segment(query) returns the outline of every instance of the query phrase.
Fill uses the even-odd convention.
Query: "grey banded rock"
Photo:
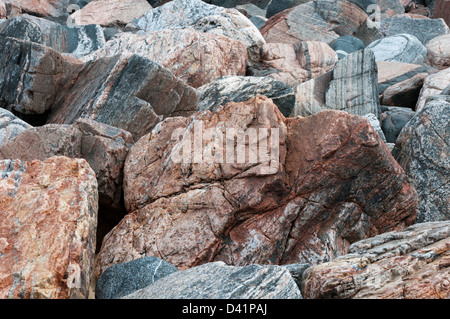
[[[120,128],[130,132],[135,140],[151,131],[156,124],[165,118],[171,116],[182,116],[191,114],[196,110],[198,97],[196,90],[177,78],[167,69],[145,57],[133,54],[121,54],[110,57],[101,58],[85,63],[77,75],[77,81],[73,83],[68,83],[55,100],[48,118],[47,123],[66,124],[73,124],[80,118],[91,119],[95,121]]]
[[[22,132],[32,127],[27,123],[18,118],[12,113],[5,109],[0,108],[0,147],[6,143],[10,140],[13,139]]]
[[[175,0],[149,11],[136,23],[140,28],[146,32],[160,31],[166,29],[175,29],[191,27],[197,30],[209,33],[223,35],[242,42],[246,48],[262,45],[266,42],[257,28],[245,16],[235,9],[229,9],[205,3],[200,0]]]
[[[414,35],[423,45],[427,45],[427,43],[435,37],[447,34],[449,32],[449,28],[443,19],[415,19],[405,16],[399,17],[393,17],[386,32],[386,36],[390,36],[394,35],[408,33],[406,34]]]
[[[219,106],[223,106],[230,102],[244,102],[258,95],[263,95],[271,99],[278,107],[281,113],[286,116],[290,115],[295,104],[295,96],[292,88],[283,82],[266,77],[254,77],[248,76],[244,77],[232,76],[223,77],[203,86],[198,89],[199,93],[198,111],[203,111],[208,110],[212,111],[216,110]]]
[[[333,71],[333,78],[330,82],[328,89],[325,96],[325,103],[328,108],[338,110],[342,110],[354,114],[363,116],[369,113],[374,114],[378,119],[380,114],[380,108],[378,92],[378,79],[377,66],[373,52],[368,49],[364,49],[351,54],[342,59],[337,62]]]
[[[287,269],[279,266],[265,265],[250,265],[242,267],[233,266],[229,266],[222,262],[209,263],[189,269],[173,273],[160,279],[151,285],[126,296],[122,299],[301,299],[301,293],[292,277]]]
[[[366,118],[368,118],[367,119],[371,125],[380,137],[382,140],[382,141],[386,143],[387,141],[383,131],[381,128],[379,119],[373,114],[370,113],[363,116]]]
[[[373,51],[377,62],[381,61],[398,62],[416,64],[422,64],[427,54],[427,50],[423,44],[414,36],[409,34],[400,34],[396,35],[390,36],[377,40],[370,44],[367,48]]]
[[[382,234],[355,243],[350,246],[348,254],[339,257],[329,262],[307,269],[304,274],[301,290],[304,298],[313,299],[436,299],[450,298],[450,291],[448,284],[450,277],[449,261],[450,239],[450,221],[443,222],[431,222],[415,224],[401,231],[395,231]]]
[[[70,53],[79,58],[92,52],[102,47],[106,42],[102,28],[97,25],[80,26],[75,28],[70,27],[42,18],[24,14],[7,20],[0,25],[0,35],[24,40],[41,44],[54,49],[61,53]]]
[[[382,37],[382,33],[376,28],[373,28],[368,25],[368,16],[365,11],[360,8],[356,5],[347,1],[314,0],[283,11],[269,19],[267,23],[261,28],[261,32],[267,42],[296,43],[300,41],[309,41],[311,40],[320,41],[330,44],[340,36],[351,35],[361,39],[365,45],[366,45]]]
[[[450,169],[450,126],[448,125],[450,121],[450,101],[438,100],[428,101],[423,108],[419,110],[415,116],[405,125],[397,139],[396,145],[393,151],[393,155],[404,170],[410,183],[417,191],[419,198],[417,221],[422,222],[448,220],[450,216],[450,177],[448,173]]]
[[[289,9],[298,5],[303,4],[311,0],[272,0],[267,7],[267,9],[266,18],[270,18],[275,15],[287,9]]]
[[[402,82],[407,81],[416,76],[420,74],[423,75],[428,75],[429,71],[424,66],[416,64],[410,64],[398,62],[392,62],[381,61],[377,62],[378,72],[378,91],[381,96],[387,88]]]
[[[32,42],[8,37],[0,36],[0,54],[2,67],[0,69],[0,107],[7,109],[16,113],[25,114],[43,114],[48,112],[55,101],[57,95],[61,92],[64,85],[68,80],[74,78],[79,66],[81,65],[81,61],[71,57],[62,55],[56,51],[46,46]]]
[[[158,257],[148,256],[126,262],[114,265],[105,270],[97,280],[95,290],[95,299],[119,299],[136,291],[151,285],[160,279],[170,274],[179,271],[176,267]]]

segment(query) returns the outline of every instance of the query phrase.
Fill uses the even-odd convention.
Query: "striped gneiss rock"
[[[427,50],[415,36],[407,34],[399,34],[375,41],[366,47],[374,52],[376,61],[392,61],[415,64],[422,64],[427,54]]]
[[[1,177],[0,182],[0,259],[0,298],[35,298],[48,299],[87,298],[90,281],[93,270],[93,263],[95,250],[98,202],[96,177],[94,173],[85,160],[62,157],[53,157],[44,161],[23,162],[18,160],[0,160]]]
[[[203,112],[189,118],[172,118],[160,123],[154,131],[140,139],[131,149],[125,164],[124,186],[126,207],[129,214],[105,237],[97,259],[98,275],[111,265],[149,255],[161,258],[182,269],[214,261],[222,261],[230,265],[308,263],[316,264],[346,252],[350,243],[379,233],[404,227],[414,222],[417,196],[414,190],[406,181],[405,175],[367,119],[342,112],[329,110],[309,117],[284,118],[270,98],[259,96],[243,103],[230,103],[214,112]],[[266,149],[261,145],[260,161],[255,163],[247,158],[241,164],[220,159],[220,154],[226,156],[214,141],[232,140],[234,146],[234,137],[224,136],[227,127],[250,133],[250,129],[268,129],[271,133],[265,145],[271,147],[263,158]],[[199,153],[189,160],[191,152],[181,148],[191,143],[192,134],[203,132],[202,149],[211,150],[211,154],[206,153],[199,159]],[[264,140],[264,133],[259,133],[260,142]],[[240,149],[237,154],[241,156],[247,152]]]
[[[30,125],[23,121],[10,112],[4,109],[0,108],[0,147],[6,143],[10,140],[14,138],[22,132],[32,127]]]

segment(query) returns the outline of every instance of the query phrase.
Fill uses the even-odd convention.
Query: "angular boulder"
[[[423,44],[414,36],[409,34],[397,34],[399,35],[390,36],[377,40],[366,47],[374,52],[376,61],[385,61],[406,63],[413,64],[422,64],[427,54],[427,50]]]
[[[403,168],[411,185],[417,190],[419,201],[417,220],[419,222],[438,221],[450,219],[450,199],[448,195],[450,192],[450,177],[448,173],[450,169],[450,159],[448,155],[450,152],[450,128],[449,124],[450,118],[450,101],[440,100],[431,100],[405,125],[397,139],[396,145],[393,151],[394,156],[398,162]]]
[[[439,95],[450,83],[450,67],[428,76],[425,80],[422,88],[419,95],[417,103],[415,109],[417,111],[421,110],[425,105],[429,98],[435,95]]]
[[[326,43],[317,41],[304,41],[296,44],[276,43],[267,43],[260,48],[260,56],[259,65],[254,67],[250,68],[249,73],[254,76],[268,76],[278,81],[282,81],[288,84],[289,86],[294,87],[306,81],[319,76],[333,69],[338,59],[336,52],[332,49]]]
[[[266,77],[253,77],[249,76],[243,77],[231,76],[229,77],[223,77],[199,88],[199,97],[198,110],[203,111],[208,110],[213,111],[220,107],[225,105],[230,102],[244,102],[258,95],[263,95],[273,100],[283,115],[290,116],[295,103],[295,98],[293,90],[285,83]]]
[[[155,282],[155,283],[126,296],[122,299],[301,299],[301,293],[288,270],[278,266],[250,265],[242,267],[229,266],[222,262],[216,262],[203,265],[179,272],[173,273]]]
[[[354,243],[349,249],[349,254],[337,258],[333,261],[309,268],[304,272],[301,290],[304,298],[314,299],[450,299],[450,289],[448,285],[450,278],[450,221],[444,222],[433,222],[416,224],[398,232],[390,232]]]
[[[87,298],[92,274],[95,249],[98,204],[97,185],[95,174],[84,159],[70,159],[66,157],[53,157],[44,161],[25,162],[17,160],[0,160],[1,179],[0,184],[0,213],[1,217],[0,228],[0,298],[5,299],[48,299]]]
[[[174,75],[183,80],[192,87],[197,88],[212,81],[221,76],[234,75],[245,75],[247,62],[247,51],[243,44],[239,41],[231,39],[225,36],[209,34],[197,31],[191,27],[187,29],[172,29],[157,31],[147,34],[137,35],[129,33],[120,34],[110,41],[101,49],[84,59],[95,59],[99,57],[105,57],[127,52],[138,54],[158,63],[172,71]]]
[[[70,0],[2,0],[6,5],[10,5],[15,6],[22,12],[42,17],[58,17],[64,14],[69,6],[71,2]]]
[[[166,117],[190,115],[197,109],[197,94],[195,90],[176,77],[167,69],[147,58],[138,55],[125,53],[109,57],[101,58],[85,63],[77,75],[76,83],[68,83],[55,100],[46,124],[73,124],[80,118],[89,119],[125,130],[131,133],[135,140],[151,131],[155,125]]]
[[[122,27],[135,19],[141,18],[147,12],[153,8],[146,0],[97,0],[90,2],[80,10],[73,13],[70,17],[76,25],[82,25],[97,24],[105,27]]]
[[[118,264],[109,267],[106,271],[101,274],[96,283],[95,294],[95,299],[117,299],[133,293],[138,290],[145,288],[151,285],[156,281],[170,274],[179,271],[176,267],[156,257],[149,256]]]
[[[314,0],[297,6],[282,12],[270,18],[260,31],[267,42],[286,43],[292,44],[302,41],[320,41],[330,44],[340,36],[351,35],[361,39],[366,45],[383,36],[377,28],[371,28],[367,26],[368,17],[366,12],[353,3],[346,1]]]
[[[129,213],[105,238],[97,258],[97,271],[101,273],[114,264],[146,256],[159,257],[182,269],[214,261],[223,261],[230,265],[309,263],[313,265],[346,253],[349,244],[379,233],[399,229],[414,222],[418,195],[406,181],[405,175],[367,119],[337,111],[325,111],[309,117],[284,118],[274,103],[266,97],[259,96],[243,103],[230,103],[214,112],[203,112],[189,118],[170,118],[161,123],[150,133],[140,139],[131,149],[124,167],[125,205]]]

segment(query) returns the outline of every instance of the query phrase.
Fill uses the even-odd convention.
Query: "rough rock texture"
[[[6,7],[3,1],[1,0],[0,1],[0,19],[2,19],[6,18],[6,13],[7,15],[6,8]]]
[[[124,299],[301,299],[301,295],[300,291],[288,270],[278,266],[260,265],[250,265],[242,267],[229,266],[222,262],[216,262],[203,265],[179,272],[173,273],[157,281],[153,284],[147,287],[137,291],[123,298]]]
[[[381,127],[388,143],[395,143],[399,134],[403,128],[415,114],[415,112],[408,108],[402,107],[396,107],[382,106],[381,123]]]
[[[0,147],[6,143],[10,140],[14,138],[22,132],[32,127],[30,125],[23,121],[10,112],[4,109],[0,108]]]
[[[71,28],[46,19],[24,14],[7,20],[0,27],[0,35],[16,38],[41,44],[52,48],[61,53],[72,53],[77,57],[81,57],[90,53],[102,47],[105,43],[105,38],[102,29],[97,25],[92,25],[75,28]]]
[[[390,36],[377,40],[366,47],[374,52],[376,61],[392,61],[415,64],[422,64],[427,54],[427,50],[423,44],[414,36],[409,34],[397,34],[399,35]]]
[[[339,59],[341,59],[351,53],[361,50],[365,48],[364,43],[359,39],[355,37],[351,36],[341,36],[335,40],[331,43],[331,47],[337,54]]]
[[[221,76],[234,75],[245,75],[247,62],[247,50],[241,42],[224,36],[205,33],[189,28],[187,29],[163,30],[141,35],[126,33],[120,34],[106,44],[105,47],[95,52],[85,59],[91,59],[119,54],[126,51],[132,53],[138,54],[162,65],[172,71],[174,75],[182,79],[192,87],[197,88],[212,81]]]
[[[337,62],[333,71],[333,78],[326,93],[326,104],[329,109],[341,110],[358,115],[363,115],[371,113],[378,117],[380,113],[379,106],[377,65],[375,61],[375,56],[371,50],[365,49],[351,54],[342,59]]]
[[[135,140],[149,132],[157,123],[166,117],[188,115],[195,111],[197,104],[197,96],[195,90],[177,78],[168,70],[147,58],[133,54],[123,54],[102,58],[85,63],[77,76],[77,81],[68,88],[65,88],[55,101],[48,119],[48,124],[71,124],[80,118],[85,118],[123,129],[131,133]]]
[[[67,8],[71,2],[70,0],[2,0],[7,5],[11,5],[15,6],[19,8],[21,12],[31,14],[42,17],[58,17],[65,13]]]
[[[306,81],[321,75],[333,69],[335,64],[338,59],[336,52],[332,49],[326,43],[317,41],[304,41],[296,44],[276,43],[267,43],[260,48],[260,58],[259,65],[249,69],[249,73],[254,76],[268,76],[276,80],[285,82],[292,87],[294,87]]]
[[[435,19],[440,18],[442,18],[446,23],[448,27],[450,24],[450,0],[437,0],[436,3],[433,14],[433,16],[431,16]]]
[[[161,123],[149,134],[140,139],[131,149],[124,167],[125,204],[129,213],[105,238],[98,256],[96,269],[100,273],[111,265],[147,256],[159,257],[182,269],[213,261],[222,261],[231,265],[308,263],[317,264],[344,253],[350,243],[386,231],[398,229],[415,221],[416,193],[378,135],[365,118],[338,111],[325,111],[309,117],[284,118],[270,99],[259,96],[243,103],[232,103],[213,112],[204,112],[190,118],[170,118]],[[272,134],[266,139],[263,130],[259,131],[259,159],[241,158],[246,152],[238,147],[236,160],[229,157],[235,151],[220,152],[220,138],[234,142],[234,134],[222,136],[228,127],[251,133],[250,129],[265,128]],[[190,150],[192,134],[204,134]],[[197,151],[201,144],[205,151],[204,157]]]
[[[82,25],[97,24],[103,26],[124,26],[133,20],[141,17],[150,10],[153,8],[146,0],[95,0],[97,1],[92,1],[80,10],[77,11],[70,16],[77,25]]]
[[[330,82],[333,78],[333,72],[331,71],[318,77],[305,82],[301,84],[294,88],[295,98],[295,105],[293,110],[290,116],[308,116],[319,112],[328,109],[325,103],[325,98]]]
[[[427,99],[434,95],[439,95],[450,83],[450,68],[448,68],[433,74],[427,77],[424,82],[416,106],[416,112],[422,109],[426,103]]]
[[[401,16],[399,17],[393,17],[386,32],[386,36],[390,36],[398,34],[403,34],[405,33],[413,35],[424,45],[426,45],[432,39],[438,36],[447,34],[450,31],[443,19],[415,19],[405,16]]]
[[[93,269],[93,261],[95,249],[95,235],[97,223],[97,185],[94,173],[85,160],[62,157],[53,157],[44,161],[23,162],[16,160],[6,160],[0,161],[1,178],[0,185],[1,220],[0,225],[0,298],[39,298],[48,299],[87,298],[90,281]]]
[[[363,116],[366,118],[367,118],[370,124],[374,129],[378,135],[379,135],[383,142],[387,143],[384,133],[381,128],[380,122],[377,117],[373,114],[370,113]]]
[[[206,0],[205,2],[219,6],[224,6],[222,7],[230,8],[235,7],[242,4],[252,4],[259,7],[260,8],[266,8],[271,0]]]
[[[105,270],[96,282],[95,295],[95,299],[118,299],[150,285],[156,281],[170,274],[178,271],[176,267],[165,261],[156,257],[150,256],[141,258],[124,263],[114,265]]]
[[[303,275],[302,292],[304,298],[319,299],[338,298],[343,299],[450,299],[450,288],[448,284],[450,280],[450,221],[415,224],[400,232],[390,232],[354,243],[349,249],[349,254],[339,257],[332,261],[307,269]]]
[[[209,33],[223,35],[242,42],[248,48],[261,45],[265,43],[264,39],[257,28],[245,16],[235,9],[227,9],[213,5],[207,4],[200,0],[175,0],[151,10],[140,19],[137,23],[139,27],[147,32],[157,31],[167,29],[177,29],[181,28],[192,27],[197,30]]]
[[[263,95],[273,100],[281,112],[285,116],[289,116],[294,108],[295,100],[294,92],[288,85],[283,82],[277,81],[267,77],[243,77],[223,77],[199,88],[199,96],[198,111],[208,110],[212,111],[216,110],[219,106],[223,106],[230,102],[244,102],[258,95]]]
[[[63,84],[76,73],[77,67],[81,62],[73,58],[63,56],[56,51],[48,47],[36,43],[7,37],[0,36],[0,54],[2,67],[0,69],[0,107],[16,112],[24,114],[42,114],[47,112],[53,104],[58,93],[61,92]]]
[[[441,70],[445,69],[450,67],[450,34],[437,37],[429,41],[426,47],[427,51],[427,54],[425,62],[435,68]]]
[[[450,178],[449,174],[450,166],[450,147],[449,143],[450,137],[450,101],[440,100],[434,100],[427,103],[405,126],[397,139],[397,143],[393,151],[394,156],[398,162],[404,169],[410,183],[417,191],[419,198],[419,203],[417,221],[420,222],[446,220],[450,219]]]
[[[369,28],[367,25],[368,17],[365,11],[361,9],[355,4],[345,1],[318,0],[314,0],[284,11],[270,18],[268,22],[261,28],[261,33],[267,42],[286,43],[295,43],[301,41],[320,41],[330,44],[336,39],[345,35],[350,35],[359,37],[366,45],[381,37],[381,33],[375,28]]]

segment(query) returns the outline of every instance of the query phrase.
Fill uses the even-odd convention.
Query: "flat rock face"
[[[168,29],[177,29],[181,28],[192,27],[197,30],[209,33],[223,35],[242,42],[246,48],[262,45],[266,42],[255,25],[236,9],[227,9],[218,6],[207,4],[200,0],[175,0],[151,10],[138,21],[138,26],[146,32],[150,32]]]
[[[407,34],[398,34],[400,35],[390,36],[373,42],[366,48],[374,51],[376,62],[383,61],[398,62],[414,64],[422,64],[427,54],[427,50],[425,47],[415,36]]]
[[[448,68],[433,74],[427,77],[424,82],[417,101],[416,107],[416,111],[420,110],[424,107],[426,103],[428,98],[432,97],[434,95],[439,95],[450,83],[450,68]]]
[[[405,16],[401,16],[399,17],[393,17],[386,32],[386,36],[390,36],[398,34],[403,34],[405,33],[413,35],[424,45],[427,45],[428,42],[435,37],[447,34],[450,30],[443,19],[415,19]]]
[[[70,17],[77,25],[82,25],[97,24],[103,26],[123,26],[135,19],[141,18],[147,12],[153,8],[146,0],[97,0],[89,2],[86,6],[72,14]]]
[[[426,47],[427,50],[427,54],[425,62],[439,70],[442,70],[450,67],[450,34],[446,34],[448,35],[439,36],[429,41]]]
[[[337,62],[333,71],[333,78],[330,83],[327,91],[325,101],[328,108],[337,110],[341,110],[358,115],[363,115],[371,113],[378,117],[380,113],[379,106],[377,65],[375,61],[375,56],[371,50],[365,49],[351,54],[342,59]]]
[[[147,287],[137,291],[123,298],[124,299],[301,299],[301,293],[288,270],[278,266],[251,265],[242,267],[229,266],[222,262],[214,262],[179,272],[173,273],[157,281],[153,284]]]
[[[85,63],[78,74],[76,84],[69,83],[69,87],[65,87],[55,101],[48,119],[48,124],[73,124],[80,118],[90,119],[105,124],[117,127],[130,132],[135,140],[149,132],[157,123],[166,117],[188,115],[195,111],[197,104],[197,98],[196,91],[181,80],[177,79],[171,72],[160,65],[142,56],[131,54],[123,54],[110,57],[101,58]]]
[[[441,18],[446,22],[447,26],[450,25],[450,0],[437,0],[436,3],[433,13],[433,17],[434,19],[439,18]]]
[[[338,59],[336,52],[332,49],[326,43],[317,41],[304,41],[296,44],[276,43],[267,43],[260,48],[260,59],[258,67],[252,67],[250,71],[253,76],[268,76],[276,80],[286,82],[289,86],[294,87],[306,81],[321,75],[333,69]]]
[[[375,28],[368,28],[367,23],[368,17],[365,11],[361,9],[356,5],[347,1],[314,0],[284,11],[270,18],[268,22],[261,28],[261,33],[267,42],[286,43],[293,44],[302,41],[309,41],[311,40],[320,41],[330,44],[336,39],[345,35],[351,35],[359,37],[366,45],[381,37],[381,33]]]
[[[81,62],[73,58],[63,56],[56,51],[48,47],[33,42],[0,36],[0,56],[2,68],[0,70],[0,107],[23,114],[42,114],[48,112],[65,82],[75,74],[78,66]]]
[[[0,108],[0,145],[4,145],[6,143],[10,140],[14,138],[22,132],[32,127],[30,125],[23,121],[10,112],[4,109]]]
[[[398,162],[403,168],[411,184],[417,190],[419,198],[418,222],[437,221],[450,219],[450,199],[448,195],[450,191],[449,179],[450,161],[448,154],[450,154],[450,147],[448,142],[450,138],[450,126],[448,125],[450,113],[450,101],[440,100],[434,100],[428,102],[405,126],[402,130],[397,140],[393,153]]]
[[[274,1],[270,1],[269,6],[268,4],[267,9],[266,18],[270,18],[275,15],[285,10],[305,3],[309,1],[310,0],[278,0]]]
[[[97,185],[95,174],[85,160],[53,157],[44,161],[23,162],[18,160],[6,160],[0,161],[2,176],[0,183],[1,210],[0,235],[0,253],[1,258],[0,269],[0,295],[1,299],[12,298],[37,298],[48,299],[87,298],[93,267],[98,204]]]
[[[149,134],[140,139],[131,149],[126,161],[124,182],[126,207],[129,214],[105,237],[97,259],[99,273],[114,264],[146,256],[157,256],[183,269],[213,261],[222,261],[231,265],[311,263],[316,264],[346,252],[350,243],[382,232],[401,228],[414,222],[417,196],[380,138],[366,119],[343,112],[327,111],[305,118],[285,119],[271,100],[264,97],[257,97],[243,103],[232,103],[213,112],[204,112],[190,118],[171,118],[161,123]],[[251,135],[251,128],[259,130],[259,162],[253,157],[242,157],[247,151],[238,148],[236,160],[213,141],[235,141],[233,132],[223,136],[228,129],[240,130]],[[191,145],[193,134],[204,132],[202,139]],[[200,145],[205,154],[197,153]],[[271,135],[264,137],[269,130]]]
[[[381,61],[377,62],[378,74],[378,91],[381,96],[387,88],[402,82],[407,81],[411,79],[420,74],[429,76],[428,71],[424,66],[415,64],[411,64],[398,62],[391,62]],[[412,107],[413,109],[416,107]],[[417,97],[416,100],[417,103]]]
[[[191,27],[187,29],[172,29],[157,31],[147,34],[139,35],[124,33],[111,40],[101,49],[93,53],[88,59],[94,59],[100,57],[110,56],[126,52],[138,54],[158,63],[172,71],[174,75],[183,80],[192,87],[197,88],[212,81],[221,76],[234,75],[245,75],[247,62],[247,52],[245,46],[239,41],[231,39],[225,36],[209,34],[197,31]]]
[[[450,221],[415,224],[400,232],[390,232],[357,242],[350,246],[348,255],[339,257],[330,262],[307,269],[303,276],[302,294],[304,298],[319,299],[328,299],[332,298],[347,299],[448,299],[450,295],[448,284],[450,280]]]
[[[170,274],[178,271],[178,269],[174,266],[157,257],[149,256],[123,263],[114,265],[110,267],[104,272],[102,274],[96,283],[95,296],[96,299],[118,299],[151,285],[156,281]]]
[[[244,102],[258,95],[263,95],[273,100],[283,115],[290,116],[295,103],[295,98],[293,90],[289,86],[283,82],[277,81],[270,78],[260,77],[248,77],[223,77],[209,84],[203,86],[199,88],[199,97],[198,110],[203,111],[208,110],[213,111],[220,107],[225,105],[230,102]]]

